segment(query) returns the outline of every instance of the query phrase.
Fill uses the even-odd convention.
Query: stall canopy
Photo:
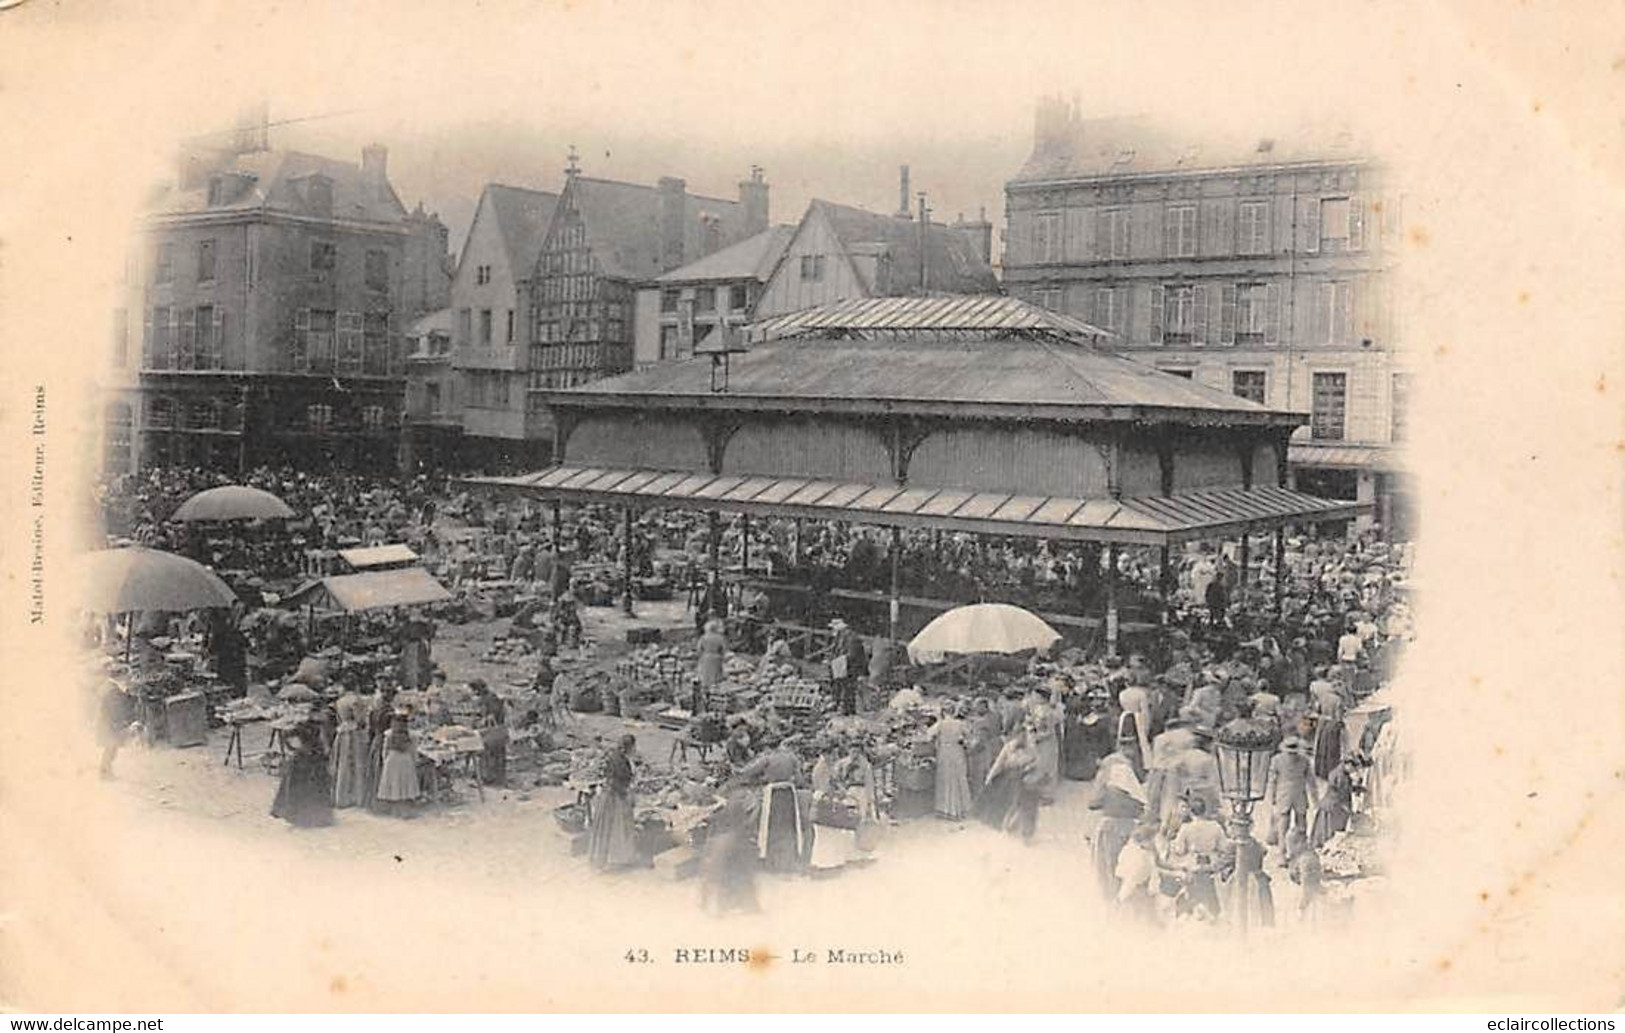
[[[416,563],[419,559],[418,554],[404,544],[385,544],[371,547],[340,550],[338,554],[341,560],[356,571],[364,571],[406,566]]]
[[[351,613],[370,610],[433,603],[453,598],[425,569],[413,567],[397,570],[372,571],[325,577],[303,587],[287,600],[288,605],[321,607]]]
[[[505,478],[482,478],[472,483],[578,501],[645,507],[664,506],[762,515],[851,521],[885,526],[933,528],[1008,536],[1157,545],[1217,537],[1243,530],[1257,531],[1294,521],[1345,515],[1349,505],[1271,486],[1194,491],[1177,495],[1090,499],[974,491],[944,487],[911,487],[797,478],[613,469],[564,465],[534,474]]]

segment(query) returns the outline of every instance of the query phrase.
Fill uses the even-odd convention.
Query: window
[[[1242,201],[1239,206],[1237,225],[1237,249],[1240,254],[1249,255],[1263,254],[1268,252],[1268,201],[1259,200],[1255,201]]]
[[[207,239],[198,242],[197,253],[197,279],[200,283],[214,281],[216,274],[216,241],[212,239]]]
[[[659,358],[664,360],[680,358],[678,351],[679,333],[677,326],[663,326],[660,331]]]
[[[456,344],[466,347],[472,343],[472,310],[468,308],[462,308],[457,311],[457,319]]]
[[[674,313],[678,310],[679,295],[679,291],[671,289],[661,290],[660,301],[660,311],[664,313]]]
[[[310,431],[320,433],[326,432],[332,426],[333,410],[329,404],[307,404],[306,411],[306,426]]]
[[[1167,374],[1189,380],[1193,379],[1194,370],[1190,368],[1169,368],[1159,367],[1160,371]]]
[[[1060,311],[1062,306],[1062,292],[1061,288],[1045,287],[1031,290],[1030,295],[1031,301],[1038,306],[1051,311]]]
[[[1269,339],[1269,303],[1270,293],[1266,284],[1250,283],[1237,285],[1236,291],[1235,342],[1239,344],[1263,343]]]
[[[175,339],[175,368],[183,370],[195,369],[195,309],[178,310],[178,318]]]
[[[1194,257],[1197,249],[1197,207],[1193,205],[1179,205],[1167,207],[1165,215],[1165,255],[1170,258],[1187,257]]]
[[[745,310],[749,304],[749,293],[748,286],[744,284],[737,284],[729,287],[729,309],[736,312]]]
[[[479,342],[483,347],[491,347],[493,339],[493,312],[489,309],[481,309],[479,316],[479,327],[480,331]]]
[[[1364,248],[1363,203],[1357,199],[1345,198],[1329,198],[1320,200],[1319,250],[1333,252],[1360,250]]]
[[[515,344],[516,332],[516,314],[514,309],[507,309],[506,313],[505,342],[510,345]]]
[[[1405,442],[1408,436],[1408,406],[1409,376],[1404,373],[1393,373],[1391,379],[1391,441],[1395,443]]]
[[[309,324],[306,337],[305,370],[310,372],[327,373],[332,372],[334,367],[337,324],[337,312],[330,310],[309,310],[308,315]]]
[[[491,266],[487,264],[483,264],[476,267],[476,285],[484,285],[489,284],[491,280]]]
[[[208,186],[207,204],[210,208],[223,204],[226,194],[225,183],[222,177],[216,176],[210,179]]]
[[[703,312],[714,312],[716,308],[716,289],[712,287],[701,287],[696,292],[696,311]]]
[[[220,344],[221,313],[214,306],[200,306],[196,308],[193,322],[195,343],[194,363],[192,368],[200,370],[215,370],[221,368]]]
[[[363,428],[370,431],[377,431],[383,429],[385,421],[385,408],[381,405],[368,405],[361,408],[361,420]]]
[[[1260,404],[1266,404],[1267,376],[1265,371],[1237,370],[1232,372],[1232,392],[1238,397]]]
[[[1056,262],[1061,260],[1063,256],[1062,225],[1059,213],[1038,213],[1033,217],[1031,252],[1034,262]]]
[[[1312,379],[1311,436],[1313,440],[1339,441],[1344,439],[1345,429],[1347,375],[1343,373],[1315,372]]]
[[[364,374],[378,376],[389,375],[392,364],[398,369],[401,363],[399,359],[391,362],[390,333],[390,318],[388,312],[371,312],[364,315],[361,320],[362,349],[363,353],[362,367]]]
[[[104,464],[109,471],[124,470],[129,467],[133,434],[133,413],[129,404],[115,403],[108,406],[105,416]]]
[[[128,362],[128,310],[124,308],[116,308],[114,312],[113,343],[113,364],[115,368],[124,368]]]
[[[337,249],[335,243],[328,241],[312,241],[310,248],[309,264],[311,272],[322,272],[335,270],[337,262]]]
[[[802,281],[822,281],[825,273],[825,255],[803,255],[800,260],[800,272]]]
[[[1102,287],[1096,289],[1094,309],[1091,320],[1092,324],[1102,329],[1114,331],[1120,330],[1122,313],[1119,289],[1114,287]]]
[[[1162,288],[1153,288],[1151,341],[1171,344],[1198,343],[1205,340],[1206,318],[1206,290],[1200,285],[1170,285]]]
[[[158,284],[167,284],[173,282],[174,266],[174,245],[169,242],[163,242],[158,245],[156,258],[154,282]]]
[[[171,322],[171,310],[166,306],[156,306],[152,310],[148,341],[147,367],[153,369],[164,369],[173,368]]]
[[[1125,259],[1129,257],[1130,243],[1130,212],[1125,207],[1101,208],[1097,227],[1096,244],[1100,257],[1108,259]]]
[[[1353,297],[1353,284],[1347,281],[1322,282],[1319,315],[1322,342],[1332,345],[1344,344],[1349,341],[1352,329]]]
[[[388,290],[390,275],[389,254],[385,250],[371,249],[365,253],[365,283],[370,290],[383,291]]]
[[[174,426],[175,405],[172,399],[165,397],[152,397],[147,400],[145,423],[148,427],[157,428],[169,428]]]
[[[339,314],[335,366],[340,374],[355,375],[362,371],[363,361],[362,329],[363,318],[360,313],[348,312]]]

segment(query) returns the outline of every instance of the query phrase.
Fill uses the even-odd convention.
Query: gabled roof
[[[882,268],[865,287],[871,296],[898,296],[921,291],[920,231],[918,222],[814,198],[804,219],[824,218],[850,258],[877,253],[883,257]],[[926,233],[926,281],[924,290],[968,294],[998,292],[998,282],[990,266],[979,256],[969,236],[961,230],[931,222]],[[863,262],[853,262],[861,279],[870,279]]]
[[[516,279],[528,275],[538,258],[558,200],[559,194],[494,183],[486,184],[484,193],[491,206],[504,247],[511,275]]]
[[[582,216],[588,241],[604,275],[623,279],[648,280],[662,273],[661,193],[657,188],[578,175],[565,188],[574,191],[574,200]],[[700,255],[705,241],[705,216],[716,217],[723,242],[737,241],[744,230],[744,208],[737,202],[687,193],[685,197],[684,228],[684,255]]]
[[[332,218],[397,223],[405,219],[407,212],[387,180],[374,182],[354,163],[293,151],[260,151],[236,155],[216,155],[211,174],[199,175],[199,186],[185,190],[174,184],[166,186],[148,206],[146,214],[159,216],[216,212],[272,211],[307,216],[316,214],[302,193],[308,177],[320,174],[332,182]],[[228,175],[235,190],[222,204],[209,205],[209,182],[213,175]]]
[[[704,281],[753,279],[766,281],[795,232],[795,226],[776,226],[658,277],[657,282],[666,284]]]
[[[1205,133],[1198,137],[1179,136],[1141,117],[1077,119],[1035,140],[1034,149],[1011,183],[1062,179],[1287,164],[1306,162],[1360,160],[1368,156],[1355,136],[1336,127],[1305,127],[1278,138],[1267,134],[1239,136]]]
[[[726,392],[711,390],[712,363],[704,357],[661,364],[545,395],[549,406],[635,405],[650,408],[707,406],[718,408],[959,413],[965,415],[1028,414],[1039,418],[1129,420],[1177,414],[1183,419],[1296,426],[1305,422],[1303,415],[1271,410],[1230,393],[1170,374],[1089,344],[1037,334],[979,335],[868,340],[843,337],[798,337],[769,341],[732,357]]]

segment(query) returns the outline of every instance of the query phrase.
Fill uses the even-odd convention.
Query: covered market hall
[[[1107,654],[1116,655],[1120,632],[1117,574],[1120,549],[1160,549],[1162,593],[1167,597],[1169,549],[1191,541],[1236,539],[1245,584],[1253,535],[1273,533],[1275,597],[1279,607],[1286,527],[1352,519],[1363,506],[1287,489],[1287,442],[1308,416],[1268,408],[1130,360],[1109,350],[1109,333],[1013,298],[943,296],[842,302],[757,324],[716,351],[567,389],[539,392],[555,422],[557,466],[522,476],[469,479],[470,486],[551,501],[557,522],[560,504],[599,504],[621,508],[629,564],[635,511],[684,509],[708,512],[712,575],[716,576],[719,515],[791,520],[798,526],[814,520],[890,528],[889,638],[899,638],[901,534],[910,530],[1096,545],[1106,551],[1104,581],[1094,615],[1078,622],[1102,632]]]

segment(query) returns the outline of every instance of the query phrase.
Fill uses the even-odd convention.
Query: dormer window
[[[226,182],[222,176],[216,176],[209,179],[207,203],[210,207],[218,206],[226,203],[228,198],[228,190]]]
[[[331,215],[333,208],[332,180],[324,175],[317,174],[308,177],[306,181],[305,194],[307,205],[318,213]]]

